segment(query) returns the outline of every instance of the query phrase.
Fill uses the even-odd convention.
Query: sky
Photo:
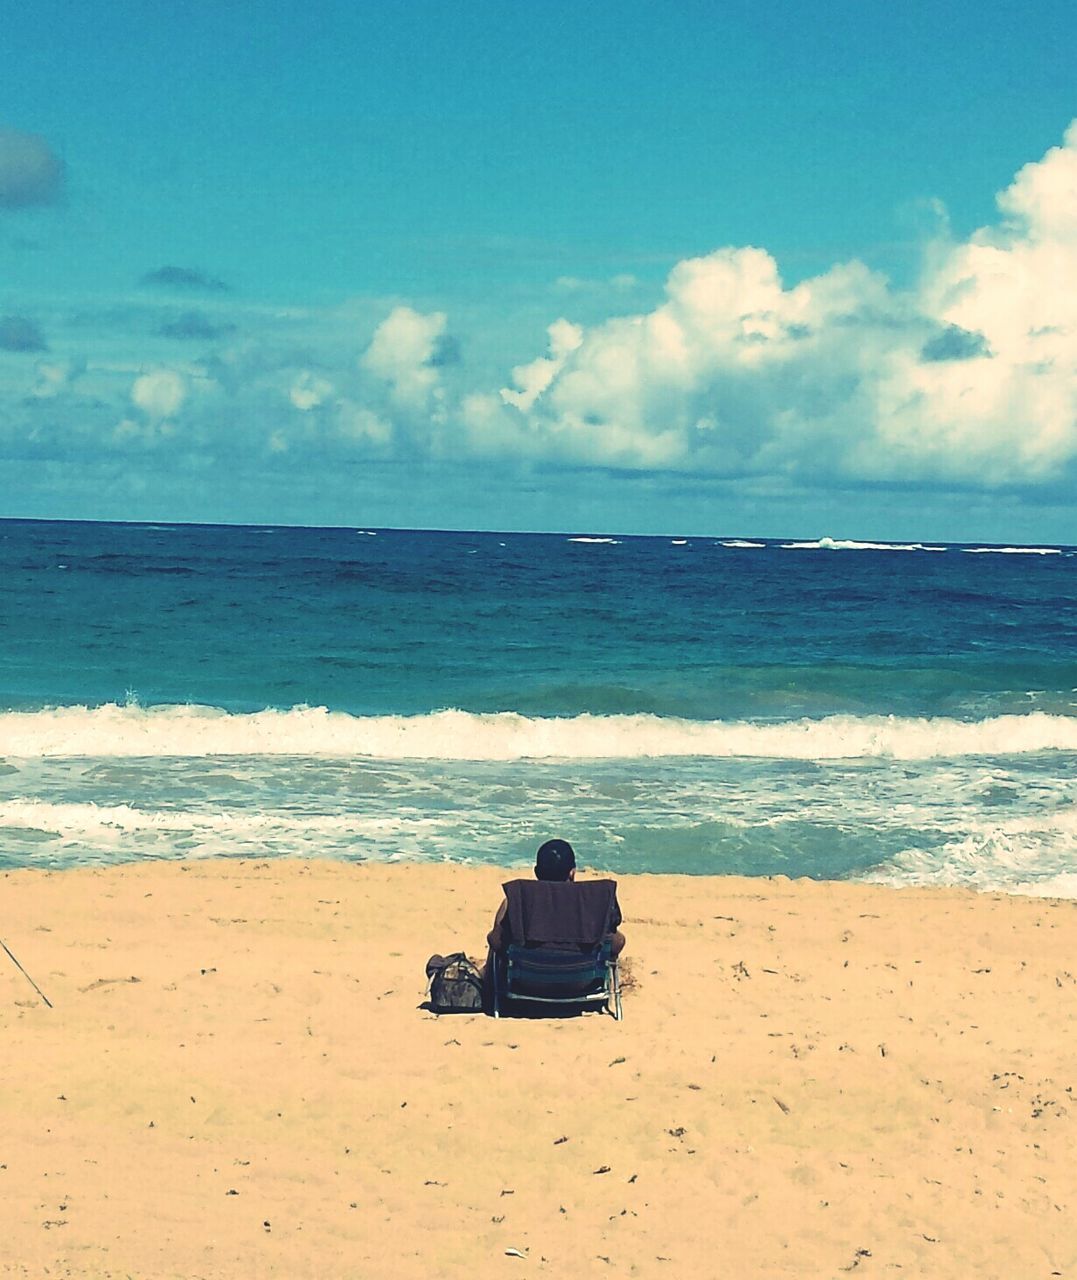
[[[189,0],[41,0],[5,8],[0,46],[0,516],[1077,544],[1077,14],[1071,3],[755,3],[370,0]]]

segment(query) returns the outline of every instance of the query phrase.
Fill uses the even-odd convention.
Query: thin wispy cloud
[[[219,339],[235,331],[236,325],[224,322],[215,322],[199,311],[187,311],[162,322],[157,332],[162,336],[179,340],[198,340],[211,341]]]
[[[166,265],[143,274],[140,282],[143,286],[158,287],[187,291],[221,292],[229,290],[229,284],[201,270],[182,266]]]

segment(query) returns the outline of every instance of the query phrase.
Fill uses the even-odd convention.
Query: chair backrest
[[[507,913],[508,932],[512,943],[534,947],[597,947],[621,921],[616,898],[616,882],[611,880],[553,882],[521,879],[505,883],[503,887],[508,904]]]

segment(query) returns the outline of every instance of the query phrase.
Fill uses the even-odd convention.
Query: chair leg
[[[615,1020],[623,1020],[619,974],[619,964],[617,960],[611,960],[609,964],[609,984],[613,1001],[613,1005],[610,1010]]]
[[[496,1020],[500,1018],[500,985],[499,958],[496,952],[490,951],[490,963],[492,967],[492,996],[493,1016]]]

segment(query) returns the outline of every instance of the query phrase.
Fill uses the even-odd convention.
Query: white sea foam
[[[840,716],[764,724],[729,721],[695,721],[646,715],[584,715],[568,718],[536,718],[510,712],[480,714],[448,709],[424,715],[360,717],[310,706],[242,714],[204,706],[141,706],[108,704],[97,708],[75,707],[0,714],[0,756],[33,758],[65,756],[96,757],[311,756],[400,760],[629,759],[679,757],[827,760],[866,758],[920,759],[1015,755],[1048,750],[1077,751],[1077,718],[1036,712],[965,722],[945,718],[919,719],[879,716]]]
[[[574,543],[600,545],[620,545],[621,540],[612,537],[602,536],[575,536],[567,538],[567,541]]]
[[[108,805],[18,799],[0,802],[0,828],[8,847],[30,839],[29,863],[41,858],[60,865],[150,857],[189,858],[232,856],[264,856],[267,852],[297,857],[335,855],[391,858],[402,854],[431,856],[438,844],[439,819],[405,806],[388,813],[299,814],[280,809],[262,810],[235,808],[227,812],[180,809],[145,809],[129,804]]]
[[[813,550],[831,550],[835,551],[858,550],[913,552],[943,552],[948,549],[944,546],[926,545],[921,543],[899,544],[832,539],[828,536],[815,541],[800,542],[781,544],[782,549]]]
[[[720,542],[720,546],[733,549],[764,549],[767,544],[760,542],[756,542],[739,539],[734,539]]]
[[[961,886],[980,890],[1052,897],[1077,897],[1077,873],[1073,872],[1074,850],[1077,845],[1077,807],[1068,806],[1050,813],[995,822],[973,821],[972,828],[959,838],[933,848],[907,850],[861,878],[873,883]]]
[[[999,886],[997,891],[1027,896],[1056,898],[1063,899],[1077,899],[1077,873],[1069,871],[1061,871],[1056,874],[1037,879],[1034,884],[1026,881],[1014,886]]]
[[[1063,554],[1061,549],[1055,548],[1033,547],[1011,547],[967,547],[962,550],[969,554],[1005,554],[1009,555],[1016,554],[1045,556],[1050,555],[1059,555]]]
[[[213,813],[167,809],[145,810],[129,805],[99,805],[92,803],[57,803],[35,800],[16,799],[0,803],[0,827],[31,829],[51,833],[62,832],[67,839],[100,838],[107,834],[192,832],[205,837],[266,836],[287,839],[291,832],[328,836],[351,835],[374,835],[400,824],[393,819],[323,814],[296,818],[279,812],[237,811],[230,813]],[[409,826],[423,820],[412,813],[408,815]]]

